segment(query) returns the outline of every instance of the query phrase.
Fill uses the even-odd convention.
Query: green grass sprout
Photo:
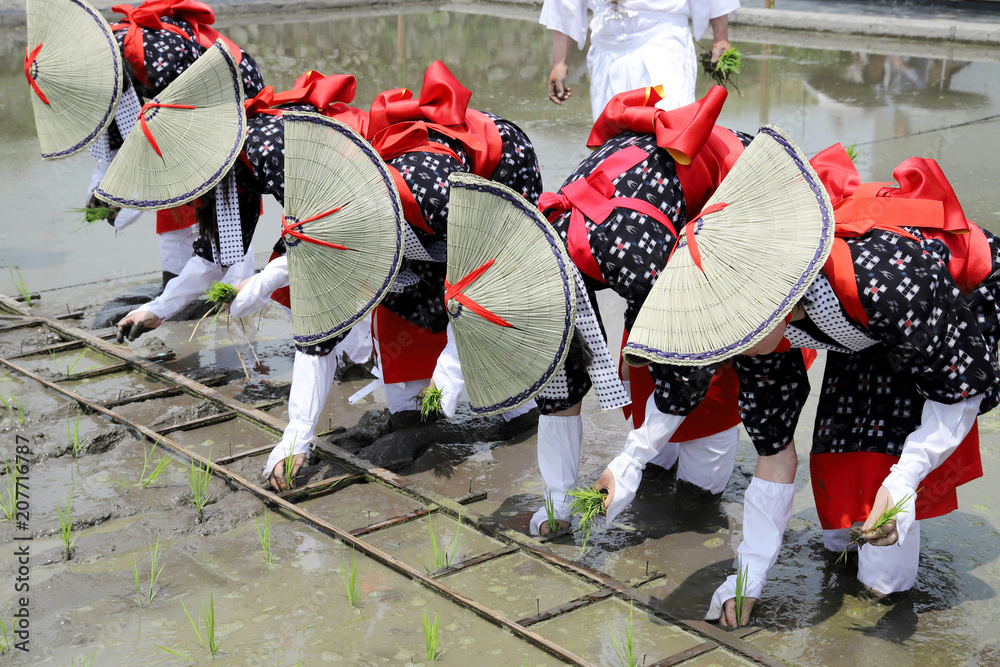
[[[265,511],[263,521],[258,521],[256,514],[253,517],[259,541],[262,551],[262,558],[265,563],[273,563],[274,559],[272,542],[271,537],[271,527],[270,514]]]
[[[69,444],[73,459],[77,458],[80,447],[79,429],[80,415],[78,411],[76,415],[75,425],[71,428],[70,420],[67,419],[66,425]]]
[[[15,288],[25,304],[30,307],[32,305],[31,298],[31,293],[27,286],[18,269],[15,267],[8,266],[8,271]],[[14,275],[15,271],[17,274],[16,279]]]
[[[66,375],[68,376],[72,375],[75,368],[80,361],[86,353],[86,349],[84,349],[67,369]]]
[[[80,667],[93,667],[94,660],[97,652],[96,648],[93,654],[85,654],[80,663]],[[71,661],[71,667],[76,667],[77,663],[75,657]]]
[[[347,598],[352,607],[357,609],[360,599],[360,592],[357,581],[357,567],[355,550],[352,547],[352,553],[349,566],[342,567],[341,574],[342,581],[344,585]]]
[[[560,521],[556,515],[553,501],[550,492],[547,492],[545,497],[544,506],[546,514],[546,523],[550,533],[554,533],[560,529]]]
[[[198,628],[198,626],[182,601],[182,606],[195,632],[199,644],[213,657],[217,655],[221,645],[218,641],[215,635],[215,621],[214,598],[210,592],[210,601],[208,607],[203,607],[199,610],[204,632]]]
[[[5,519],[9,520],[13,518],[15,513],[18,500],[20,496],[20,471],[16,463],[12,464],[5,458],[3,462],[4,478],[3,488],[6,493],[0,494],[0,509]]]
[[[63,507],[57,507],[57,511],[60,524],[60,537],[64,545],[66,558],[68,560],[72,559],[74,541],[72,537],[71,495],[71,491],[68,491],[67,504]]]
[[[639,667],[639,663],[636,658],[635,651],[635,639],[633,625],[633,611],[634,603],[630,602],[630,610],[628,623],[623,636],[619,637],[609,625],[609,629],[611,629],[612,645],[618,658],[621,667]]]
[[[294,452],[294,440],[292,447],[287,455],[283,458],[283,478],[285,490],[289,490],[293,488],[295,479],[297,476],[297,472],[294,465],[296,456]]]
[[[13,649],[10,641],[10,635],[8,634],[6,621],[2,618],[0,618],[0,655],[4,655],[8,653]],[[11,621],[11,634],[13,634],[14,628],[13,621]]]
[[[436,570],[442,569],[451,565],[460,547],[464,545],[468,540],[463,540],[459,542],[461,523],[461,514],[459,514],[456,532],[452,539],[447,543],[444,549],[440,549],[438,545],[438,539],[434,532],[431,517],[428,516],[429,529],[431,538],[432,560]],[[433,571],[425,565],[418,555],[418,559],[427,572]]]
[[[431,662],[436,661],[438,651],[439,637],[439,629],[440,613],[437,614],[432,623],[426,611],[423,615],[423,629],[425,641],[427,660]]]
[[[149,466],[152,455],[157,448],[158,439],[149,450],[144,450],[144,461],[142,469],[140,473],[139,488],[145,489],[157,479],[166,469],[171,461],[170,457],[162,455],[147,477],[146,471]]]
[[[585,548],[595,521],[598,516],[604,513],[604,507],[605,493],[597,490],[592,487],[577,487],[569,491],[567,495],[573,498],[571,506],[571,513],[580,517],[578,529],[584,532],[584,541],[581,548]]]
[[[8,399],[4,399],[2,395],[0,395],[0,403],[2,403],[5,408],[7,408],[13,418],[23,427],[26,423],[26,417],[23,404],[20,398],[13,394],[12,393]]]
[[[159,563],[159,535],[156,542],[149,541],[150,567],[147,592],[144,594],[140,585],[138,569],[135,563],[131,563],[135,583],[137,590],[140,605],[147,604],[151,604],[157,593],[156,584],[164,565]]]
[[[894,505],[885,507],[880,515],[867,534],[876,531],[895,519],[898,515],[906,511],[905,508],[906,504],[913,498],[914,494],[908,494]],[[837,559],[836,563],[846,560],[848,551],[851,545],[858,545],[859,550],[866,541],[865,534],[860,527],[852,527],[850,531],[850,539],[847,546]]]
[[[421,421],[426,421],[431,415],[435,415],[442,412],[442,401],[443,391],[437,387],[427,387],[419,392],[418,397],[421,401],[420,408]]]
[[[735,598],[734,598],[736,622],[736,628],[742,627],[743,623],[744,612],[746,605],[747,592],[749,584],[749,565],[744,566],[740,563],[737,569]]]
[[[857,142],[855,141],[849,146],[845,148],[846,153],[847,151],[848,156],[853,163],[857,163],[857,161],[861,154],[861,151],[857,147]]]
[[[701,62],[704,71],[717,84],[728,88],[730,84],[739,92],[733,77],[740,73],[742,64],[742,53],[734,45],[721,54],[714,64],[712,60],[712,54],[708,52],[702,54]]]
[[[212,478],[212,472],[211,468],[207,463],[203,466],[198,465],[192,460],[188,478],[191,494],[188,501],[196,508],[199,523],[203,520],[203,511],[209,499],[208,489]]]

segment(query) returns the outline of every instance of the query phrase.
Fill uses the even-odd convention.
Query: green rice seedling
[[[12,648],[10,641],[10,635],[8,634],[6,621],[2,618],[0,618],[0,655],[4,655],[10,652]],[[13,620],[11,623],[11,634],[13,634],[14,627]]]
[[[153,453],[157,449],[158,439],[149,450],[144,450],[144,461],[142,469],[140,473],[139,487],[145,489],[157,479],[167,468],[171,460],[169,456],[162,456],[147,476],[146,471],[148,467]]]
[[[857,148],[857,142],[855,141],[849,146],[845,148],[849,158],[854,163],[856,163],[862,152]]]
[[[87,350],[85,348],[67,369],[66,375],[69,376],[73,374],[74,370],[77,365],[85,355]]]
[[[60,536],[65,548],[66,560],[72,559],[73,547],[74,541],[72,537],[71,495],[69,490],[66,507],[57,507],[57,509],[60,525]]]
[[[352,607],[357,608],[360,601],[360,592],[357,582],[357,567],[355,550],[352,547],[352,554],[349,567],[343,567],[341,571],[341,577],[344,585],[347,598]]]
[[[8,271],[15,288],[25,304],[30,307],[31,305],[31,293],[17,268],[8,267]],[[15,271],[17,273],[17,277],[13,276]]]
[[[217,655],[220,648],[220,644],[215,635],[215,624],[214,601],[213,595],[210,592],[210,602],[207,608],[203,607],[199,610],[203,628],[202,632],[182,601],[182,606],[195,632],[199,644],[213,657]]]
[[[191,491],[189,502],[193,505],[197,512],[199,522],[203,520],[203,510],[209,499],[208,490],[212,475],[211,467],[206,463],[203,467],[198,465],[192,460],[189,472],[189,484]]]
[[[581,548],[585,548],[595,521],[598,516],[604,513],[605,492],[596,490],[592,487],[578,487],[569,491],[567,495],[572,496],[571,513],[580,517],[578,529],[584,532],[584,542]]]
[[[157,593],[156,584],[164,565],[159,563],[159,535],[156,542],[149,541],[150,567],[147,592],[144,594],[140,585],[138,569],[135,563],[131,563],[135,583],[137,590],[140,605],[147,604],[151,604]]]
[[[294,452],[294,440],[293,445],[290,451],[283,459],[283,477],[284,485],[286,490],[293,488],[294,482],[297,475],[294,464],[295,464],[296,455]]]
[[[633,608],[634,604],[630,600],[630,610],[628,623],[623,636],[619,637],[610,626],[612,639],[612,645],[616,653],[621,667],[638,667],[639,665],[635,653],[635,639],[633,627]]]
[[[915,494],[906,494],[901,500],[891,507],[885,507],[879,517],[868,532],[873,532],[881,528],[891,521],[894,521],[897,516],[905,511],[905,506]],[[847,546],[837,559],[836,563],[846,560],[848,550],[851,545],[858,545],[859,550],[866,541],[865,536],[860,527],[852,527],[850,530],[850,539]]]
[[[443,392],[440,388],[436,387],[427,387],[419,392],[418,397],[421,401],[420,410],[421,420],[426,421],[432,415],[441,413],[442,409],[442,400]]]
[[[742,66],[742,54],[734,45],[721,54],[714,64],[712,60],[712,54],[708,52],[702,54],[701,61],[704,72],[711,77],[716,84],[727,87],[731,84],[739,92],[733,77],[739,74]]]
[[[0,402],[10,413],[13,419],[23,426],[26,424],[26,417],[23,404],[20,398],[13,394],[11,394],[9,398],[5,399],[0,394]]]
[[[547,492],[545,497],[544,506],[546,514],[546,523],[551,534],[559,530],[560,526],[560,521],[556,515],[553,501],[550,492]]]
[[[455,535],[442,550],[438,545],[438,540],[434,532],[431,517],[428,516],[429,529],[431,538],[432,560],[436,570],[442,569],[451,565],[460,547],[464,545],[468,540],[466,539],[459,542],[459,538],[461,525],[461,514],[458,514],[458,522]],[[433,571],[418,557],[418,559],[427,572]]]
[[[93,667],[94,660],[96,656],[96,648],[93,654],[86,654],[81,660],[80,667]],[[74,657],[71,662],[71,667],[76,667],[77,663]]]
[[[16,464],[12,464],[6,459],[4,459],[4,481],[3,486],[5,493],[0,494],[0,509],[5,519],[10,520],[14,516],[20,493],[20,484],[19,482],[20,472]]]
[[[70,208],[68,212],[82,215],[84,226],[87,227],[96,222],[109,219],[116,213],[115,209],[103,206],[95,206],[97,207],[77,208]]]
[[[66,425],[69,444],[73,458],[75,459],[79,452],[80,447],[79,428],[80,414],[76,413],[75,425],[71,426],[70,420],[67,419]]]
[[[735,606],[736,626],[738,628],[742,627],[747,595],[746,595],[749,584],[749,566],[740,564],[737,568],[736,587],[734,602]]]
[[[216,281],[211,284],[208,289],[205,290],[204,295],[207,301],[217,306],[221,306],[234,300],[238,294],[238,290],[230,284]]]
[[[253,515],[255,525],[259,541],[262,551],[262,558],[265,563],[273,563],[274,559],[271,537],[271,523],[269,513],[265,512],[263,521],[259,522],[256,515]]]
[[[423,615],[423,629],[425,641],[427,660],[432,662],[436,660],[438,651],[439,637],[439,627],[440,613],[437,614],[432,623],[426,611]]]

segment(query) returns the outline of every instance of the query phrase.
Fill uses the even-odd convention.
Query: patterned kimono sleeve
[[[794,434],[801,412],[810,390],[806,367],[800,349],[794,349],[786,353],[775,353],[758,356],[738,356],[733,358],[733,366],[740,381],[739,411],[742,422],[753,442],[758,455],[763,456],[778,454],[793,443]]]
[[[284,189],[284,146],[283,117],[263,114],[249,118],[244,150],[259,192],[270,193],[279,203],[283,203]]]
[[[716,369],[715,365],[702,367],[680,366],[665,364],[649,364],[649,370],[655,385],[654,400],[657,408],[661,413],[686,416],[691,413],[705,397]]]
[[[1000,342],[1000,238],[983,229],[990,246],[992,262],[992,272],[976,289],[966,296],[969,307],[976,319],[979,330],[984,337],[994,370],[1000,377],[1000,362],[998,362],[998,342]],[[980,406],[980,414],[985,413],[996,407],[1000,398],[999,387],[995,386],[988,392]]]
[[[959,290],[947,269],[950,254],[942,242],[928,241],[923,244],[888,232],[877,232],[851,245],[861,304],[869,316],[869,330],[886,345],[888,359],[894,371],[911,375],[918,392],[926,399],[948,404],[988,392],[998,380],[991,351],[966,298]]]

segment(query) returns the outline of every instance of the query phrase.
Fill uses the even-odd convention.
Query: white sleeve
[[[178,276],[168,282],[162,294],[155,300],[135,310],[147,310],[165,320],[177,313],[196,298],[202,295],[212,282],[217,281],[222,277],[224,270],[221,266],[195,255],[186,263],[184,268]]]
[[[458,355],[452,326],[450,322],[447,326],[447,344],[438,357],[432,377],[433,384],[442,391],[442,411],[449,419],[455,415],[459,400],[465,387],[464,379]]]
[[[92,177],[88,190],[85,205],[89,204],[94,192],[106,173],[110,166],[110,162],[102,160],[96,160],[96,162]],[[117,151],[112,151],[113,156]]]
[[[584,49],[588,28],[587,12],[588,4],[585,0],[544,0],[540,16],[539,23],[551,30],[555,30],[564,33],[576,41],[579,49]]]
[[[721,16],[730,14],[740,8],[740,4],[739,0],[710,0],[711,9],[710,12],[710,18],[716,18]]]
[[[896,518],[900,545],[915,519],[915,500],[916,492],[924,478],[951,455],[968,434],[976,420],[983,396],[975,396],[951,405],[928,400],[924,403],[920,425],[907,437],[900,460],[891,467],[891,471],[883,483],[896,503],[909,495],[909,500],[904,509]]]
[[[257,311],[265,305],[274,291],[289,285],[287,257],[282,256],[269,262],[261,272],[251,277],[241,290],[230,306],[230,314],[235,317],[242,317]]]

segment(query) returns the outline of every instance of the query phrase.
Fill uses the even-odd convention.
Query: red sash
[[[161,234],[165,232],[174,231],[187,228],[198,223],[196,209],[196,202],[191,202],[168,209],[161,209],[156,212],[156,233]]]
[[[210,48],[220,38],[230,50],[237,64],[241,63],[242,55],[240,47],[211,27],[215,20],[214,12],[208,5],[196,0],[149,0],[136,7],[129,5],[117,5],[112,7],[112,11],[125,15],[121,21],[110,26],[112,30],[127,29],[123,44],[123,55],[132,66],[134,75],[145,87],[150,85],[144,62],[145,53],[141,28],[170,31],[196,42],[205,48]],[[191,27],[193,34],[189,34],[177,26],[161,22],[159,18],[168,16],[187,21]]]
[[[447,343],[447,336],[445,331],[435,334],[413,324],[380,305],[374,310],[373,325],[373,336],[378,342],[376,349],[384,383],[395,383],[426,379],[432,376],[438,357]]]
[[[810,160],[831,197],[835,212],[836,236],[832,252],[823,270],[848,316],[862,326],[868,327],[868,317],[861,305],[852,257],[844,238],[860,236],[874,229],[884,229],[909,238],[915,238],[901,227],[917,227],[926,237],[939,239],[947,245],[952,255],[948,268],[960,289],[967,293],[977,287],[992,272],[992,255],[983,230],[967,219],[950,184],[935,161],[921,158],[908,158],[892,172],[899,187],[884,183],[861,184],[860,177],[843,147],[837,143]],[[811,456],[811,473],[816,502],[824,528],[843,528],[867,518],[878,489],[898,457],[875,453],[829,453]],[[917,518],[928,518],[945,514],[957,508],[956,487],[982,475],[977,424],[950,457],[924,479],[917,501]]]

